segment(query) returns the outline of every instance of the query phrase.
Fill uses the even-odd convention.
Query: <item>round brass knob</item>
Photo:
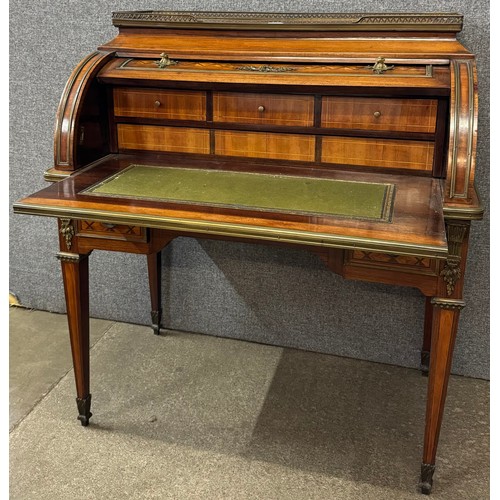
[[[379,111],[374,112],[373,114],[375,118],[379,118],[381,116],[381,112]]]
[[[258,107],[258,111],[260,112],[264,112],[265,111],[265,107],[261,105]]]
[[[157,108],[161,106],[161,102],[158,100],[157,99],[154,103],[154,106]]]

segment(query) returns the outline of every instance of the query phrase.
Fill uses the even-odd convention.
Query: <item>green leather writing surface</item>
[[[311,215],[322,215],[379,220],[389,220],[394,194],[394,184],[374,183],[262,173],[235,172],[219,170],[132,165],[130,167],[87,189],[85,193],[125,198],[158,200],[164,202],[186,203],[198,205]]]

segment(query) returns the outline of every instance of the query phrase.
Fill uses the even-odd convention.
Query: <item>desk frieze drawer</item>
[[[372,98],[330,96],[332,97],[323,97],[321,123],[321,127],[365,130],[392,131],[419,133],[434,133],[436,129],[437,111],[438,105],[436,99],[422,99]]]
[[[206,121],[206,93],[199,91],[156,89],[128,88],[114,88],[113,92],[114,102],[114,112],[116,117],[131,117],[181,120]]]
[[[432,258],[394,254],[389,254],[369,251],[355,250],[345,252],[345,264],[350,266],[365,267],[389,270],[409,272],[436,276],[438,273],[438,264],[437,260]]]
[[[213,96],[213,118],[214,122],[292,126],[301,126],[308,127],[314,125],[314,97],[310,95],[290,95],[249,93],[215,92]]]
[[[79,220],[77,227],[77,236],[82,237],[103,238],[103,239],[124,241],[137,242],[147,242],[147,230],[142,227],[132,225],[116,224],[87,220]]]

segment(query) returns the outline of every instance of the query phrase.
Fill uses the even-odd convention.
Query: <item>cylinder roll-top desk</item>
[[[424,493],[431,493],[436,453],[460,311],[471,220],[482,218],[483,211],[474,187],[477,110],[475,57],[455,39],[463,23],[459,14],[276,14],[211,12],[114,12],[113,23],[119,29],[118,36],[81,60],[64,88],[57,113],[54,143],[54,166],[45,172],[48,187],[14,204],[17,213],[56,217],[58,237],[76,385],[78,418],[85,427],[90,420],[88,258],[94,249],[147,255],[153,331],[159,333],[161,326],[161,250],[177,237],[210,238],[294,246],[316,253],[330,270],[348,279],[415,287],[422,292],[425,311],[421,357],[422,371],[428,373],[428,393],[420,489]]]

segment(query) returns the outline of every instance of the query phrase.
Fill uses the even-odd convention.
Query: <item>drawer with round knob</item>
[[[114,112],[116,117],[132,117],[203,121],[206,119],[206,96],[205,92],[198,91],[155,89],[129,88],[115,88],[113,93],[114,101]]]
[[[436,128],[437,108],[437,99],[422,99],[376,98],[323,96],[322,105],[321,126],[327,128],[357,129],[362,130],[393,131],[423,133],[434,133]]]
[[[313,126],[314,120],[314,96],[308,95],[274,94],[248,93],[214,92],[213,99],[213,122],[294,126]]]

